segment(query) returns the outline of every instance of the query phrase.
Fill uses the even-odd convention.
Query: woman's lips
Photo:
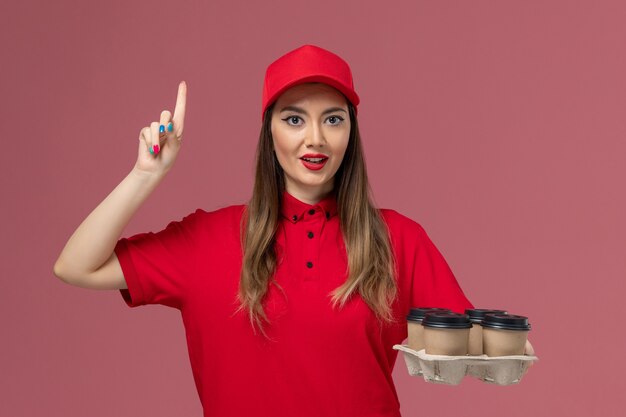
[[[312,170],[316,171],[321,169],[326,165],[324,164],[328,161],[328,157],[319,163],[309,162],[303,159],[300,159],[303,165],[310,170]]]

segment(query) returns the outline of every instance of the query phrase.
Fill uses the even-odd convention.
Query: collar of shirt
[[[318,212],[322,212],[327,220],[338,214],[337,213],[337,203],[335,193],[332,193],[327,197],[317,203],[312,205],[299,200],[286,191],[283,191],[282,198],[281,212],[282,216],[292,223],[295,223],[303,219],[304,215],[314,215]]]

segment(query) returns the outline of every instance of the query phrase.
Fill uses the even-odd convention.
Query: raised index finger
[[[177,128],[179,130],[178,134],[180,135],[180,130],[182,130],[184,121],[186,106],[186,101],[187,87],[185,81],[181,81],[178,88],[178,93],[173,118],[174,124]]]

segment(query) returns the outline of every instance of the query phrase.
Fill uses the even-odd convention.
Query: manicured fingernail
[[[149,152],[152,154],[154,154],[153,148],[149,148]]]
[[[165,129],[164,125],[160,125],[159,132],[159,133],[163,133],[165,130]]]
[[[156,155],[158,154],[160,149],[159,150],[159,146],[160,145],[157,144],[153,145],[154,150],[154,154]]]
[[[171,122],[169,123],[168,124],[168,131],[171,132],[173,131],[173,123]]]

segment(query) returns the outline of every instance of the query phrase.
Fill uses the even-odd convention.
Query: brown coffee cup
[[[507,312],[503,310],[485,309],[466,309],[464,313],[469,316],[470,320],[473,325],[471,329],[470,329],[468,345],[468,354],[474,356],[483,355],[483,336],[482,321],[485,315],[490,313],[507,314]]]
[[[501,356],[524,355],[525,346],[528,334],[531,328],[527,317],[523,316],[506,314],[486,314],[482,321],[483,337],[483,347],[484,353],[488,356]]]
[[[408,347],[416,351],[421,350],[425,348],[423,337],[423,330],[422,321],[426,313],[431,312],[443,311],[447,312],[451,310],[443,308],[419,307],[417,308],[411,308],[406,318],[407,319]]]
[[[468,315],[451,312],[428,312],[422,321],[425,349],[425,354],[439,355],[458,356],[467,355],[468,351],[468,346],[469,332],[472,326]]]

